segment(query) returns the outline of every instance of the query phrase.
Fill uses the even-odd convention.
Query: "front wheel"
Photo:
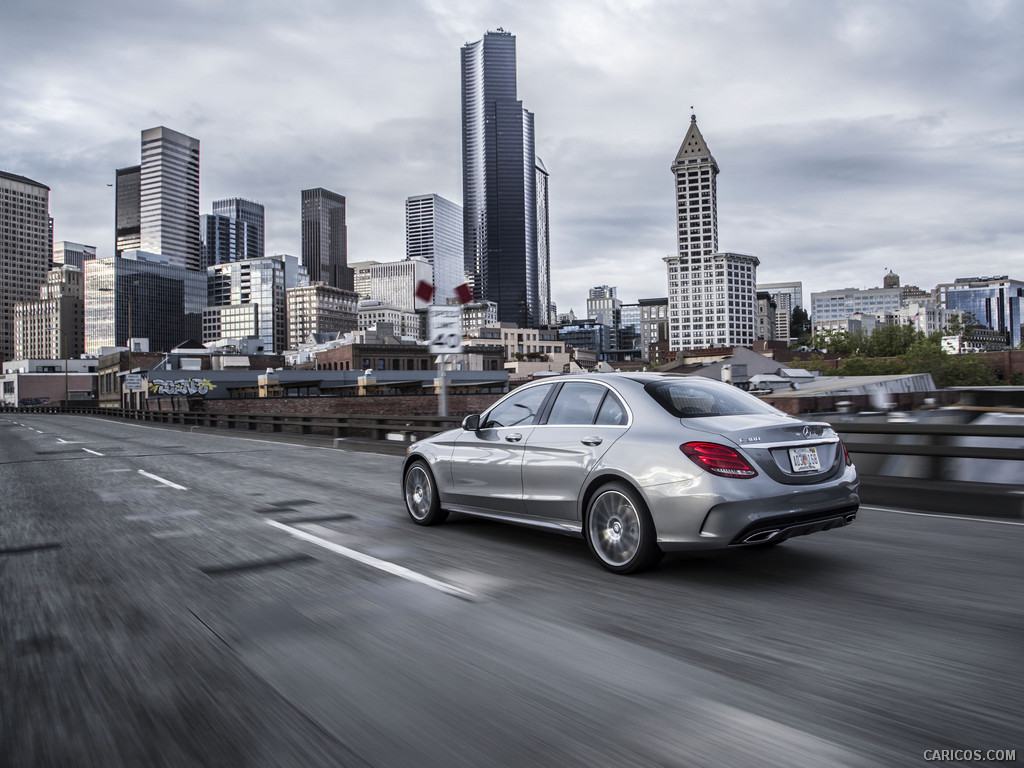
[[[426,526],[443,523],[448,518],[448,511],[440,509],[440,499],[434,479],[430,470],[426,463],[420,460],[412,462],[406,470],[404,481],[404,496],[407,510],[414,523]]]
[[[613,482],[605,485],[595,494],[588,505],[585,524],[585,536],[589,549],[603,567],[613,572],[623,574],[635,573],[653,566],[663,554],[656,541],[656,531],[646,506],[633,489],[623,483]]]

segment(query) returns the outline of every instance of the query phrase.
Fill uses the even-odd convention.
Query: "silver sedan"
[[[859,504],[857,475],[844,446],[829,424],[804,421],[785,414],[729,384],[699,377],[644,373],[554,377],[514,389],[483,414],[467,416],[460,429],[449,430],[411,445],[403,467],[403,491],[408,514],[417,525],[436,525],[457,512],[581,536],[602,566],[616,573],[634,573],[654,565],[665,551],[775,545],[791,537],[844,526],[854,521]]]

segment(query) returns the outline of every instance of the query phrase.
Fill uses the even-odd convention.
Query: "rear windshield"
[[[754,396],[732,386],[696,377],[688,377],[664,381],[654,382],[646,385],[645,389],[651,397],[670,413],[679,418],[689,418],[770,413],[779,413],[776,409],[759,400]]]

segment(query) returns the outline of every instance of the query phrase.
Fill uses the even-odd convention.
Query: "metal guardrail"
[[[1024,446],[1024,425],[1013,425],[854,421],[829,419],[854,459],[861,481],[861,499],[865,503],[950,513],[1019,519],[1024,517]]]
[[[359,438],[375,440],[386,440],[398,436],[407,441],[417,440],[457,426],[461,423],[461,417],[421,416],[320,415],[227,413],[144,410],[117,408],[83,407],[65,408],[53,405],[15,409],[3,408],[5,412],[28,413],[68,413],[183,426],[234,429],[248,431],[305,435],[318,435],[337,438]]]
[[[973,459],[1016,460],[1024,461],[1024,448],[958,445],[949,438],[1009,438],[1024,439],[1024,426],[889,422],[880,423],[866,422],[837,422],[831,422],[833,427],[842,437],[850,453]],[[890,436],[920,436],[926,439],[919,444],[913,444],[885,438]],[[869,435],[877,438],[869,441],[849,438],[856,435]],[[1022,483],[1024,483],[1024,466],[1022,466]]]
[[[861,476],[861,496],[864,503],[896,505],[915,509],[1017,518],[1024,516],[1024,447],[997,444],[1003,440],[1024,446],[1024,425],[955,424],[932,422],[875,422],[826,417],[852,454]],[[415,441],[459,425],[461,417],[267,414],[129,410],[120,408],[78,407],[65,408],[57,405],[3,410],[11,413],[71,413],[182,426],[380,441]],[[995,462],[1020,462],[1020,471],[1013,467],[1014,482],[987,482],[985,470]],[[964,466],[978,468],[977,472],[964,470]],[[986,441],[986,445],[976,445],[978,438]],[[970,473],[972,480],[961,479]]]

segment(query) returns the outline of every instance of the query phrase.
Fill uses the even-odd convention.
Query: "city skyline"
[[[219,199],[240,197],[261,202],[267,209],[267,253],[300,253],[299,190],[323,186],[347,197],[350,260],[400,260],[404,252],[404,202],[410,195],[433,193],[461,201],[459,48],[502,26],[517,36],[519,89],[537,120],[537,150],[551,174],[551,292],[560,312],[583,309],[590,286],[614,284],[625,301],[667,294],[663,257],[674,252],[671,161],[694,111],[723,171],[719,191],[719,249],[755,255],[760,282],[803,280],[805,291],[878,286],[888,268],[923,288],[977,273],[1019,276],[1024,225],[1018,212],[1024,193],[1019,87],[1024,66],[1014,54],[1024,6],[999,3],[790,3],[783,9],[759,3],[634,3],[621,9],[585,5],[449,6],[412,2],[396,10],[339,4],[315,14],[268,5],[244,21],[226,9],[188,7],[172,2],[163,11],[110,2],[86,9],[71,3],[13,1],[0,12],[0,41],[9,52],[1,91],[8,116],[0,121],[0,168],[48,185],[56,239],[97,245],[100,258],[112,255],[114,170],[137,156],[139,130],[162,124],[203,141],[201,211]]]

